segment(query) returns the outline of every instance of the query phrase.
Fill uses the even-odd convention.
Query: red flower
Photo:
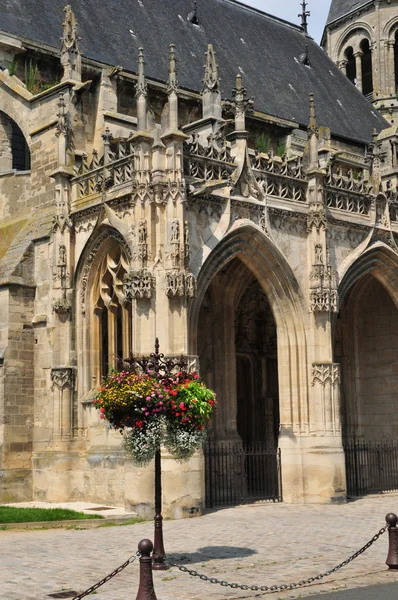
[[[104,409],[103,407],[99,409],[100,411],[100,413],[105,413],[105,407]]]
[[[173,390],[169,393],[173,396],[177,396],[178,392],[175,390]]]

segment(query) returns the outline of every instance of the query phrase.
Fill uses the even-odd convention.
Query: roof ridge
[[[301,25],[293,23],[264,11],[256,7],[250,6],[239,0],[219,0],[219,1],[235,5],[249,11],[262,15],[280,23],[296,29],[301,32],[305,33]]]
[[[329,16],[333,13],[334,5],[334,0],[332,0],[325,28],[330,25],[338,21],[347,17],[358,10],[363,8],[367,5],[371,5],[375,0],[358,0],[358,2],[348,10],[336,17],[332,18]]]

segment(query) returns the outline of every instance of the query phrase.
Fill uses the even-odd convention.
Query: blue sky
[[[294,23],[301,23],[297,15],[301,12],[301,0],[240,0],[241,2],[259,9],[263,11]],[[307,9],[312,13],[309,19],[309,34],[319,43],[321,38],[329,9],[331,4],[330,0],[308,0],[308,5]]]

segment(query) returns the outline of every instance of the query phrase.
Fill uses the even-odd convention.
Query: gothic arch
[[[75,276],[76,302],[76,353],[78,368],[78,398],[90,395],[90,391],[98,385],[108,366],[116,366],[119,344],[124,354],[131,350],[131,311],[123,292],[123,277],[130,267],[131,253],[125,240],[118,231],[107,226],[100,226],[89,239],[78,263]],[[107,315],[111,309],[113,314],[106,337],[109,342],[109,348],[114,343],[114,351],[109,351],[103,347],[106,340],[100,340],[104,335],[102,329],[104,322],[100,314]],[[79,405],[78,423],[83,423],[83,414]],[[106,351],[107,357],[103,358]],[[108,327],[107,321],[104,326]]]
[[[27,145],[30,147],[32,142],[30,135],[30,117],[31,115],[29,103],[17,93],[10,93],[8,86],[4,85],[4,82],[0,81],[0,102],[1,110],[18,125],[26,140]]]
[[[291,269],[283,256],[269,238],[252,226],[245,225],[230,232],[216,247],[208,257],[199,274],[198,281],[198,295],[191,303],[189,311],[189,346],[191,354],[196,354],[199,313],[206,292],[216,275],[235,258],[239,258],[234,271],[225,288],[225,296],[229,298],[236,281],[236,276],[241,268],[246,267],[255,277],[266,295],[276,322],[278,334],[278,351],[279,391],[281,422],[281,433],[291,437],[297,432],[304,432],[309,423],[308,390],[308,371],[305,326],[305,317],[306,311],[304,298],[298,283]],[[235,289],[233,293],[239,295],[239,290]]]
[[[364,38],[368,38],[370,45],[372,42],[372,37],[373,33],[371,28],[366,22],[355,22],[342,32],[336,44],[337,51],[336,54],[336,58],[339,62],[344,59],[344,55],[345,49],[349,46],[353,46],[354,53],[360,50],[359,45]]]
[[[398,346],[398,257],[385,245],[378,243],[360,257],[348,270],[340,286],[340,312],[335,321],[334,334],[334,347],[335,361],[341,363],[342,387],[342,407],[343,435],[348,440],[358,437],[367,440],[379,441],[396,437],[398,426],[397,412],[394,399],[398,379],[396,376],[398,364],[397,354]]]
[[[398,19],[395,15],[386,23],[383,29],[383,37],[391,41],[393,41],[396,32],[398,28]]]
[[[348,268],[341,280],[339,288],[339,293],[340,301],[344,301],[344,298],[357,281],[369,274],[373,275],[385,288],[398,308],[398,258],[397,254],[382,242],[378,242],[366,251],[353,263]]]
[[[0,172],[4,172],[12,170],[22,171],[26,171],[30,170],[30,151],[27,139],[16,121],[7,113],[0,109],[0,146],[1,150],[0,157]]]

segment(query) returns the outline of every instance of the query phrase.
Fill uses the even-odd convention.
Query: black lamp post
[[[163,538],[162,494],[161,475],[161,451],[159,447],[155,454],[155,506],[154,529],[154,550],[152,556],[153,563],[152,568],[156,570],[166,570],[169,568],[165,562],[165,554]],[[151,371],[158,373],[165,377],[172,375],[173,371],[178,368],[182,371],[187,371],[187,361],[184,357],[167,359],[160,353],[159,338],[155,339],[155,352],[148,357],[135,358],[132,354],[130,358],[125,360],[130,370],[147,373]]]

